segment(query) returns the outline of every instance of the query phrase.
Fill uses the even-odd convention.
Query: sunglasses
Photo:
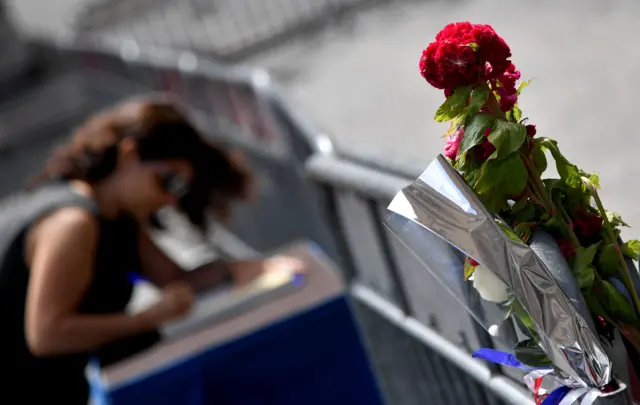
[[[185,176],[181,174],[172,172],[163,172],[158,174],[158,178],[162,189],[177,199],[180,199],[186,195],[190,190],[190,183],[189,179]]]

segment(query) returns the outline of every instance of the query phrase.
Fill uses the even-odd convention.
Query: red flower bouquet
[[[528,242],[534,230],[542,230],[552,235],[566,260],[587,304],[602,339],[611,339],[617,329],[623,337],[627,347],[640,352],[640,307],[638,275],[635,266],[629,264],[629,259],[637,260],[640,249],[640,241],[634,240],[623,243],[620,239],[620,226],[626,226],[619,215],[605,210],[598,194],[599,182],[597,175],[585,172],[569,161],[561,152],[555,140],[539,136],[536,126],[528,123],[518,105],[521,92],[530,82],[520,80],[522,76],[512,61],[510,48],[491,26],[461,22],[447,25],[423,51],[419,63],[420,74],[433,87],[443,90],[446,100],[436,111],[435,121],[451,123],[443,153],[490,212],[503,220],[523,241]],[[549,157],[553,159],[560,178],[543,178]],[[465,277],[471,277],[479,264],[472,259],[465,262]],[[517,314],[526,318],[526,312]]]

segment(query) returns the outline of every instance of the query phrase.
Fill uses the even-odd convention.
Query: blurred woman
[[[252,185],[249,171],[229,153],[205,142],[177,106],[165,101],[142,100],[128,102],[90,119],[52,156],[30,191],[19,196],[5,206],[0,216],[0,364],[4,371],[1,381],[0,404],[41,404],[46,403],[87,404],[88,386],[83,374],[89,355],[113,357],[114,343],[144,337],[142,346],[152,344],[157,338],[157,326],[187,314],[195,291],[208,289],[225,282],[244,283],[273,268],[298,264],[284,258],[209,264],[188,272],[183,271],[153,244],[145,230],[161,207],[172,206],[184,213],[193,225],[204,230],[209,210],[220,217],[227,216],[232,202],[246,197]],[[158,304],[141,313],[131,315],[124,312],[134,289],[127,275],[137,271],[163,289],[163,298]]]

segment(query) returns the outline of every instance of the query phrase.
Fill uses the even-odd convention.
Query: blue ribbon
[[[535,367],[529,366],[521,362],[515,358],[512,354],[505,352],[497,350],[486,348],[480,348],[473,353],[471,357],[480,359],[502,365],[516,368],[521,369],[527,371],[540,370],[544,370],[551,369],[551,367]]]
[[[534,367],[526,365],[515,358],[512,354],[492,349],[482,348],[473,353],[472,357],[481,359],[502,365],[521,369],[527,371],[552,369],[550,367]],[[558,388],[549,394],[542,403],[542,405],[558,405],[568,393],[572,391],[572,387],[563,386]]]
[[[566,386],[562,386],[551,392],[544,400],[540,405],[555,405],[559,404],[562,400],[572,389],[572,388]]]

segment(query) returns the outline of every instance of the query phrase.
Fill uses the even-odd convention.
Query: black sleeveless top
[[[95,259],[93,279],[80,305],[79,312],[90,314],[122,313],[131,298],[133,286],[129,279],[129,273],[140,269],[137,245],[137,226],[134,220],[124,217],[113,220],[107,220],[101,217],[96,202],[77,193],[66,183],[58,183],[45,186],[33,192],[11,197],[0,205],[0,371],[0,404],[60,403],[71,404],[87,404],[88,388],[84,375],[87,362],[92,353],[82,353],[46,358],[33,356],[26,345],[24,320],[26,295],[29,278],[29,270],[26,266],[23,253],[26,233],[32,223],[61,207],[75,206],[82,207],[100,219],[99,242]],[[152,344],[159,338],[156,332],[112,344],[95,353],[103,363],[110,363]]]

